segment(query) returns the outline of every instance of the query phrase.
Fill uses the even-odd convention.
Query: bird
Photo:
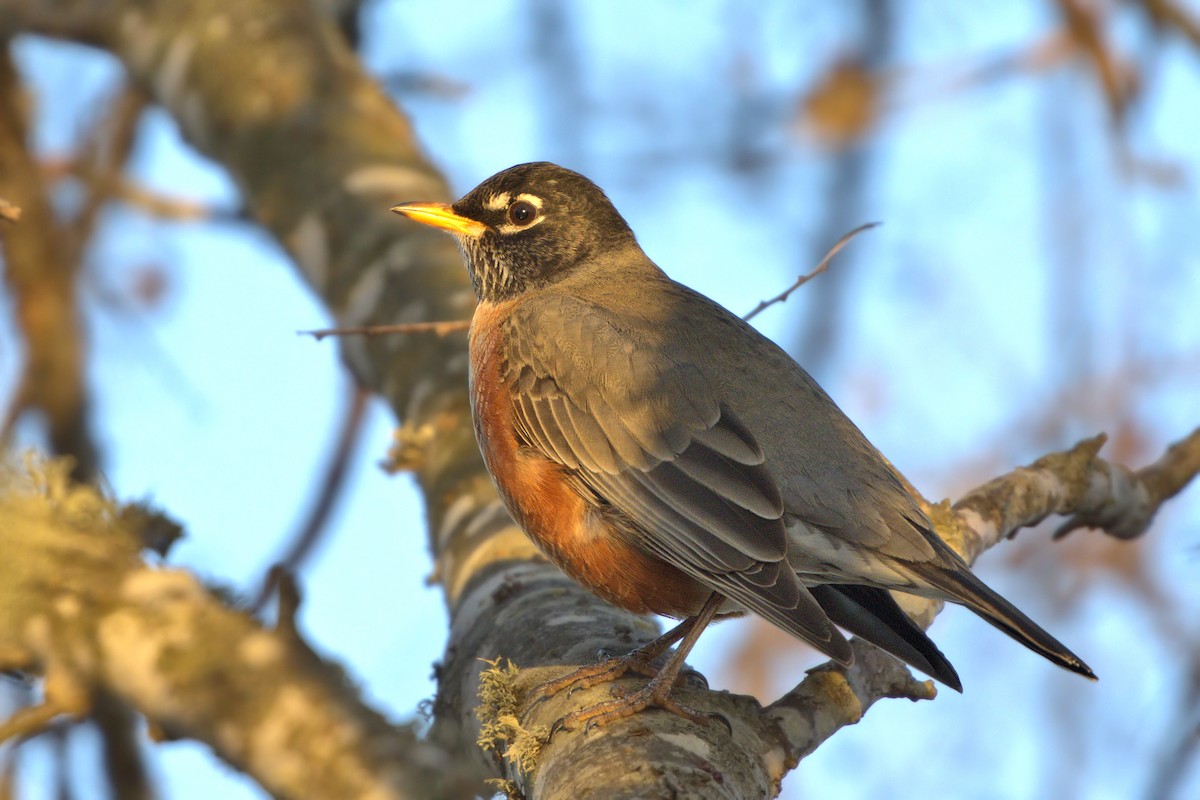
[[[673,629],[638,650],[583,667],[534,691],[544,698],[568,688],[610,681],[632,670],[653,676],[643,689],[567,714],[555,728],[601,725],[655,706],[701,721],[706,715],[670,697],[689,650],[712,619],[754,613],[846,667],[854,660],[844,629],[959,692],[963,685],[949,660],[897,604],[892,591],[960,604],[1058,666],[1095,679],[1082,660],[973,574],[966,562],[934,532],[932,523],[890,464],[809,374],[781,348],[717,302],[672,279],[644,253],[629,225],[602,190],[585,176],[546,161],[509,167],[487,179],[455,203],[405,202],[391,211],[454,235],[464,255],[478,302],[469,329],[469,387],[474,428],[484,462],[509,512],[553,564],[601,598],[624,609],[682,620]],[[661,669],[652,663],[678,642],[675,652]]]

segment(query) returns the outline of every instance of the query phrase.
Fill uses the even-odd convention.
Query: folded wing
[[[558,299],[561,324],[547,326],[510,320],[504,378],[512,391],[518,433],[523,442],[564,467],[572,478],[640,547],[845,664],[852,659],[848,643],[787,564],[787,541],[780,490],[764,465],[765,455],[751,433],[713,394],[713,390],[698,372],[664,359],[653,359],[606,323],[603,315],[585,304]],[[549,328],[561,333],[555,342],[540,341],[535,332]]]

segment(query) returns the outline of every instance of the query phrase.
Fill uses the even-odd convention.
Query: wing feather
[[[586,469],[615,475],[623,467],[618,456],[604,432],[595,419],[576,406],[567,397],[560,397],[556,409],[556,421],[571,433],[572,441],[577,441],[581,449],[575,451]]]
[[[721,495],[741,507],[763,518],[778,519],[784,510],[782,497],[777,486],[765,469],[758,465],[747,465],[743,462],[739,463],[710,448],[697,439],[672,462],[682,472],[691,480]],[[722,419],[732,419],[730,414]]]
[[[558,299],[558,311],[571,317],[559,329],[564,336],[552,344],[535,337],[539,326],[526,323],[508,326],[505,378],[513,394],[517,428],[525,445],[562,465],[586,495],[596,498],[597,508],[640,547],[840,660],[849,661],[848,644],[789,566],[781,492],[764,465],[765,455],[749,430],[718,399],[697,370],[644,356],[600,315]]]

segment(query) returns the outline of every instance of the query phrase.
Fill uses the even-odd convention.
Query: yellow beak
[[[486,224],[455,213],[449,204],[428,202],[412,202],[393,206],[390,211],[404,215],[420,223],[470,237],[477,238],[491,228]]]

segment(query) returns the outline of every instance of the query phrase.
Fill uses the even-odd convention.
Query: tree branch
[[[346,328],[331,328],[300,331],[302,335],[308,335],[319,341],[332,336],[350,336],[354,335],[375,336],[400,334],[431,333],[436,336],[443,337],[455,332],[466,332],[470,327],[470,320],[451,320],[449,321],[439,321],[404,323],[385,325],[358,326]]]
[[[1200,428],[1170,448],[1162,460],[1136,473],[1096,456],[1105,439],[1103,435],[1078,443],[1072,450],[1051,454],[973,489],[951,507],[946,501],[935,507],[932,517],[937,533],[972,564],[983,551],[1014,535],[1021,528],[1036,525],[1052,514],[1067,515],[1122,539],[1143,534],[1163,502],[1183,488],[1200,470]],[[892,684],[877,677],[864,690],[855,690],[851,699],[842,686],[821,692],[827,677],[812,676],[771,706],[768,711],[787,721],[788,758],[802,758],[845,724],[854,724],[875,700],[894,696]],[[856,673],[886,671],[879,658],[906,672],[898,662],[874,648],[871,658],[859,658],[846,676],[847,685],[863,684]],[[905,603],[906,610],[926,628],[941,608],[940,602]],[[810,708],[815,696],[824,715],[820,725],[807,723],[805,716],[786,718],[781,713]]]
[[[443,663],[430,745],[464,748],[485,769],[514,781],[530,797],[582,797],[619,783],[630,796],[761,796],[777,790],[779,780],[796,760],[883,696],[928,697],[928,690],[864,647],[855,670],[819,672],[765,712],[754,700],[692,688],[683,690],[685,703],[721,712],[734,726],[732,741],[719,725],[699,728],[668,714],[644,713],[592,733],[564,733],[520,764],[483,755],[473,744],[481,727],[474,713],[483,658],[507,657],[520,666],[513,696],[558,666],[591,662],[598,648],[621,651],[654,637],[653,624],[604,604],[544,562],[505,513],[478,458],[467,417],[465,352],[460,337],[396,338],[342,340],[343,354],[363,382],[384,392],[411,435],[405,464],[414,469],[429,508],[430,539],[452,616],[451,640]],[[292,254],[305,277],[345,327],[467,318],[472,301],[458,254],[447,239],[392,219],[386,209],[403,198],[446,199],[446,186],[419,154],[410,129],[338,37],[321,26],[301,0],[247,0],[238,3],[99,0],[60,2],[51,10],[25,0],[0,0],[0,27],[22,26],[105,44],[175,117],[190,142],[226,167],[246,194],[246,207]],[[604,686],[529,708],[484,708],[494,741],[537,741],[538,726],[605,696]],[[982,548],[985,536],[959,536],[958,546]],[[1060,502],[1053,510],[1077,511]],[[805,734],[798,722],[812,720]]]
[[[128,0],[46,3],[0,0],[0,32],[40,32],[104,46],[121,60],[132,78],[173,115],[188,142],[226,168],[243,192],[246,209],[293,255],[302,276],[325,301],[341,327],[469,318],[475,302],[456,246],[437,232],[398,220],[387,210],[399,200],[450,198],[443,180],[420,154],[409,124],[367,74],[343,37],[304,0],[194,0],[135,2]],[[474,554],[493,551],[491,541],[512,542],[511,521],[495,511],[497,499],[482,464],[469,421],[465,346],[459,337],[440,338],[395,336],[340,340],[341,351],[360,383],[384,394],[408,430],[437,432],[436,445],[412,461],[428,511],[431,539],[452,610],[467,578],[457,572],[483,564]],[[535,550],[518,534],[522,559],[535,559]],[[474,727],[461,733],[464,746],[474,750]]]
[[[544,742],[545,727],[570,709],[605,699],[607,689],[602,687],[530,707],[521,703],[523,692],[559,671],[542,667],[547,663],[579,664],[594,659],[594,648],[605,645],[605,626],[623,626],[623,650],[648,640],[654,632],[622,619],[615,610],[604,620],[582,613],[573,586],[550,571],[542,574],[515,567],[497,569],[468,604],[477,616],[463,623],[478,630],[477,638],[465,637],[459,643],[467,653],[502,652],[519,665],[539,667],[520,670],[512,681],[512,704],[485,710],[485,722],[505,760],[506,777],[530,798],[575,797],[601,775],[605,792],[631,791],[630,796],[671,796],[664,774],[720,774],[721,781],[688,785],[688,796],[717,797],[734,787],[748,797],[776,791],[782,776],[841,727],[858,722],[875,701],[890,697],[927,700],[935,695],[932,683],[916,681],[897,660],[856,639],[856,664],[847,671],[829,664],[811,673],[796,688],[764,710],[750,698],[693,689],[680,692],[684,703],[727,716],[736,734],[731,739],[712,727],[695,726],[670,714],[646,713],[608,725],[601,734],[560,733],[548,744]],[[970,561],[1020,528],[1035,524],[1050,514],[1092,514],[1094,509],[1107,509],[1108,532],[1125,535],[1131,519],[1147,523],[1162,502],[1197,474],[1199,431],[1173,447],[1164,459],[1137,473],[1143,483],[1160,482],[1168,490],[1132,492],[1106,476],[1134,473],[1096,457],[1101,438],[1088,440],[1066,452],[1052,454],[971,491],[952,508],[945,501],[933,509],[937,532]],[[502,646],[499,636],[485,633],[498,617],[516,616],[542,628],[545,648],[559,655],[547,660],[538,649]],[[908,606],[925,625],[931,622],[941,604],[922,602]],[[630,787],[632,763],[643,765],[636,793]]]
[[[4,279],[14,299],[15,320],[24,344],[24,357],[17,390],[0,428],[0,439],[6,438],[13,425],[27,410],[44,414],[51,450],[74,456],[76,479],[89,480],[98,470],[98,455],[88,420],[90,402],[84,374],[85,349],[76,300],[78,266],[64,242],[37,165],[27,145],[28,136],[22,99],[25,90],[10,57],[8,43],[0,36],[0,193],[22,210],[21,223],[5,227],[0,243],[5,263]]]
[[[280,576],[297,573],[328,531],[330,518],[346,484],[347,472],[362,435],[369,394],[364,388],[350,383],[342,424],[317,494],[302,525],[290,538],[281,556],[267,572],[252,604],[253,612],[260,612],[277,592]]]
[[[785,302],[794,292],[827,269],[834,256],[859,233],[882,224],[877,222],[870,222],[858,226],[845,234],[831,247],[813,270],[801,276],[790,286],[782,292],[769,300],[763,300],[749,312],[741,318],[747,322],[772,305]]]
[[[246,613],[232,608],[186,572],[147,567],[141,560],[143,509],[117,506],[91,488],[69,483],[66,465],[61,461],[27,465],[27,472],[0,465],[0,553],[0,669],[34,670],[45,676],[44,702],[0,726],[0,737],[32,735],[58,716],[80,717],[108,696],[139,711],[162,736],[191,738],[209,744],[225,761],[247,772],[275,796],[287,798],[467,798],[478,788],[471,770],[456,765],[457,755],[417,738],[410,726],[393,726],[365,704],[341,667],[316,655],[289,626],[264,630]]]

